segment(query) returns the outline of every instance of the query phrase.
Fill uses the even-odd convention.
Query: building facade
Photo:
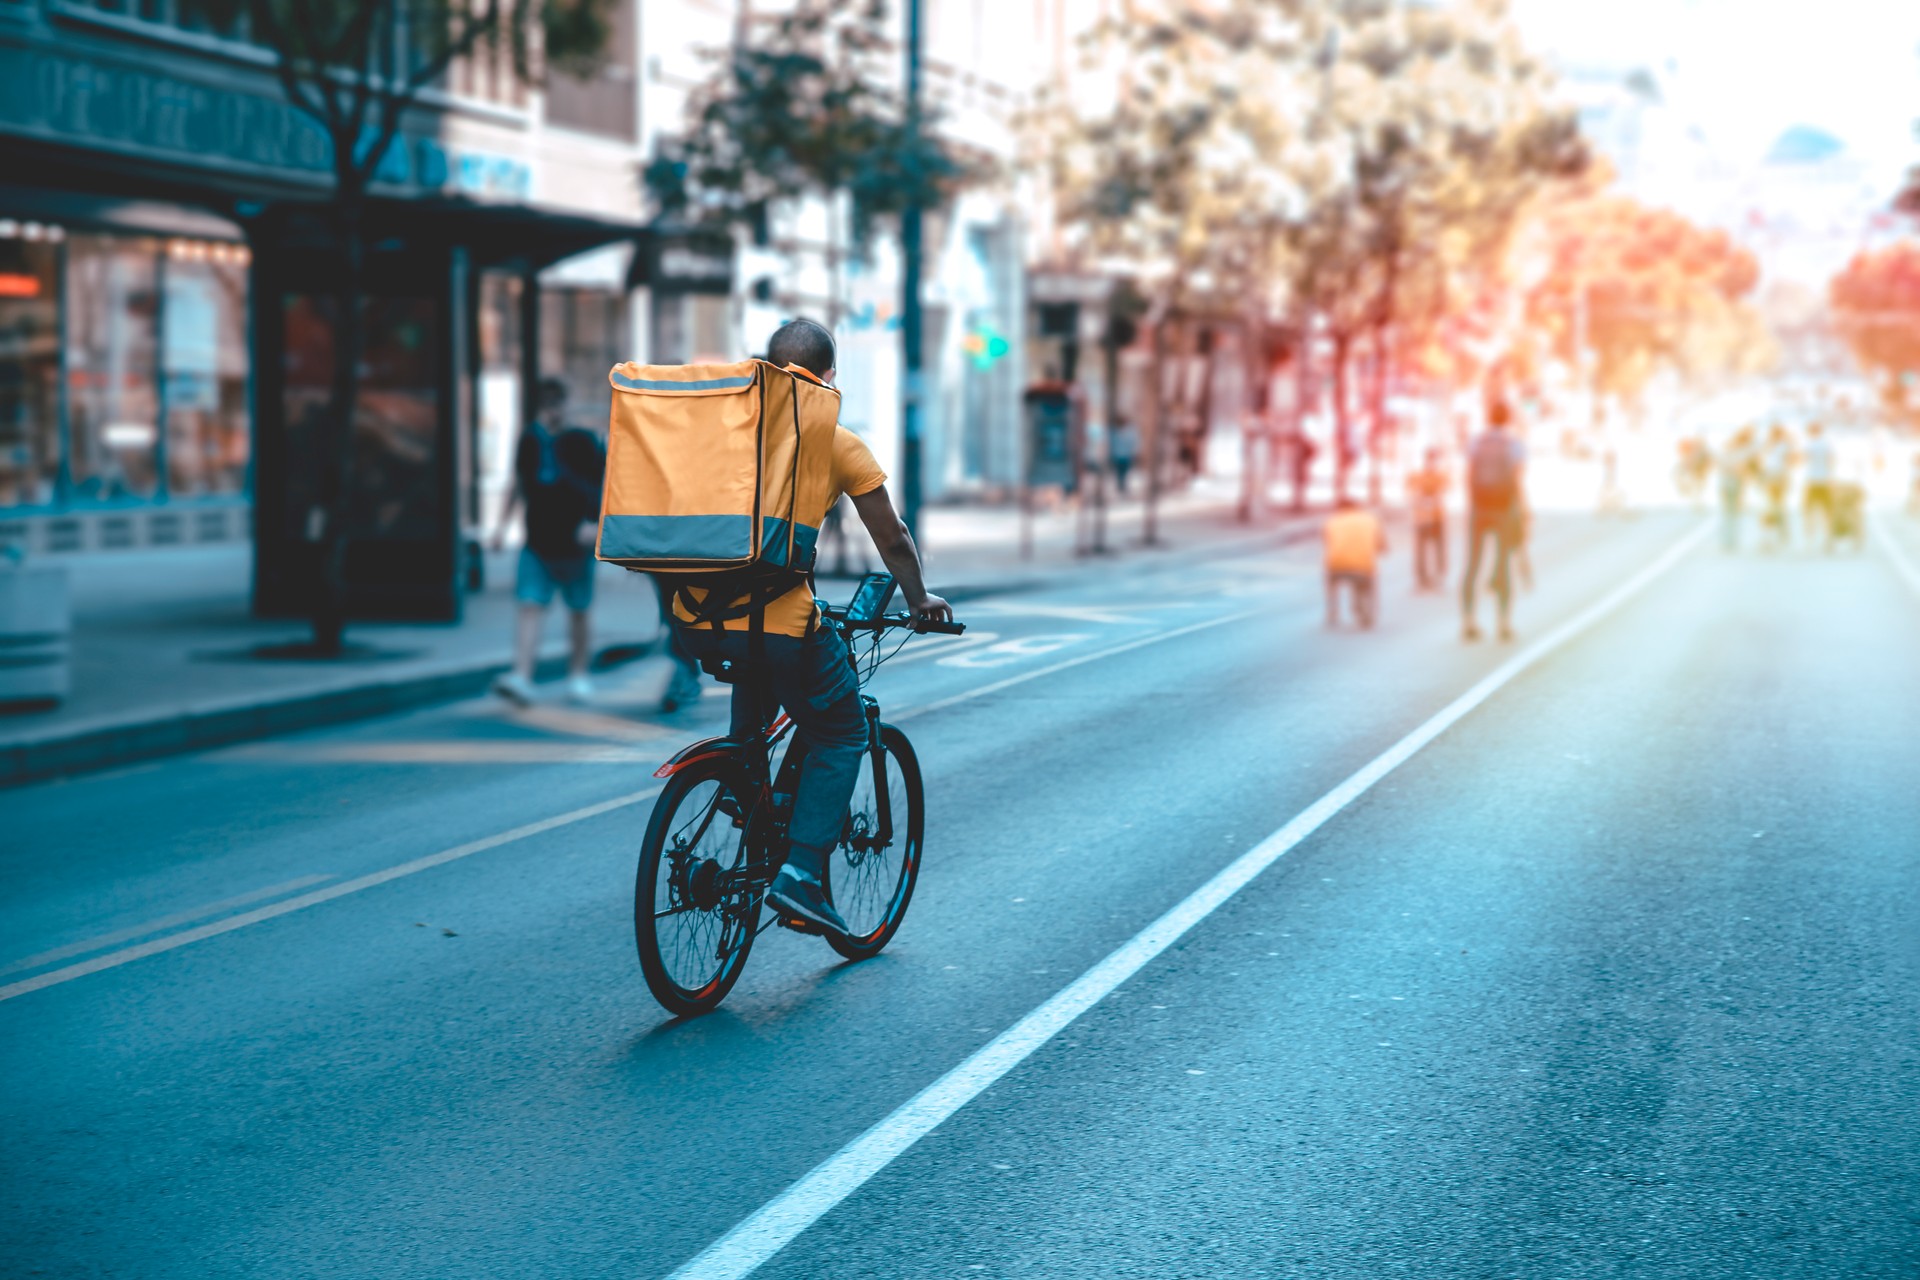
[[[282,99],[270,53],[250,38],[243,19],[220,28],[194,0],[0,0],[0,538],[46,553],[281,535],[254,525],[263,505],[298,526],[297,477],[263,472],[264,460],[297,458],[327,354],[326,281],[310,279],[316,217],[329,188],[326,135]],[[370,385],[358,432],[384,441],[387,466],[371,483],[393,501],[433,491],[435,542],[481,525],[535,377],[550,372],[578,386],[582,418],[604,387],[604,370],[630,348],[633,246],[642,235],[637,5],[617,6],[604,69],[595,77],[528,88],[499,59],[467,58],[423,97],[382,164],[373,192],[376,267],[401,261],[411,299],[371,304]],[[607,245],[626,246],[615,270],[543,281],[554,262]]]
[[[260,565],[255,604],[265,612],[295,611],[312,574],[313,472],[331,356],[323,235],[316,230],[329,179],[326,136],[282,99],[269,53],[239,23],[219,30],[196,0],[0,0],[0,538],[41,554],[252,538]],[[823,318],[841,335],[846,416],[893,472],[900,466],[899,253],[890,230],[854,246],[844,204],[808,200],[781,212],[763,245],[649,225],[643,167],[683,125],[687,97],[750,15],[736,0],[624,0],[601,73],[530,88],[484,57],[459,62],[409,117],[375,184],[375,291],[362,410],[364,569],[400,576],[361,601],[367,612],[441,616],[458,611],[458,549],[492,524],[509,481],[513,448],[540,378],[565,380],[572,423],[605,424],[608,366],[624,358],[667,363],[759,353],[775,325],[797,314]],[[1029,368],[1027,262],[1037,251],[1025,196],[1006,186],[973,191],[927,224],[923,489],[930,497],[1005,490],[1021,481]],[[1097,17],[1097,0],[1047,7],[1016,0],[925,0],[927,97],[950,136],[979,156],[1012,158],[1015,117],[1034,89],[1063,70],[1076,30]]]

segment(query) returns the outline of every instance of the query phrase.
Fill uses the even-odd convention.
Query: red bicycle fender
[[[653,776],[661,779],[668,778],[686,766],[730,754],[740,745],[730,739],[717,737],[697,741],[682,749],[661,766]]]

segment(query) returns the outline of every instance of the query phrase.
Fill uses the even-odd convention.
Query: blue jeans
[[[806,746],[789,825],[788,865],[817,879],[823,874],[826,858],[838,843],[869,740],[865,714],[845,644],[836,632],[822,627],[806,638],[772,634],[763,637],[765,661],[759,675],[764,697],[758,708],[745,669],[733,692],[731,737],[743,740],[757,733],[777,703],[794,721],[796,737]],[[748,633],[678,625],[679,644],[695,659],[724,658],[744,667],[750,654]]]

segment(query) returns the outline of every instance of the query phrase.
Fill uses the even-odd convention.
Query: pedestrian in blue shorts
[[[587,673],[591,654],[590,614],[597,563],[594,553],[605,464],[604,447],[592,431],[564,427],[565,383],[551,377],[540,384],[538,415],[522,434],[517,447],[513,485],[508,494],[493,543],[499,549],[516,510],[524,506],[525,539],[517,562],[515,594],[518,604],[512,669],[495,679],[494,692],[521,706],[533,700],[532,678],[546,609],[558,594],[568,610],[570,648],[567,693],[571,702],[587,702],[594,692]]]

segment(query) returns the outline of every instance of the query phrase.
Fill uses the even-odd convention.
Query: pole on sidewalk
[[[923,220],[919,200],[922,193],[919,176],[922,19],[922,0],[907,0],[906,79],[908,138],[916,171],[912,176],[911,201],[902,213],[902,296],[903,390],[902,413],[903,521],[918,541],[922,498],[921,416],[922,380],[922,336],[921,281]]]

